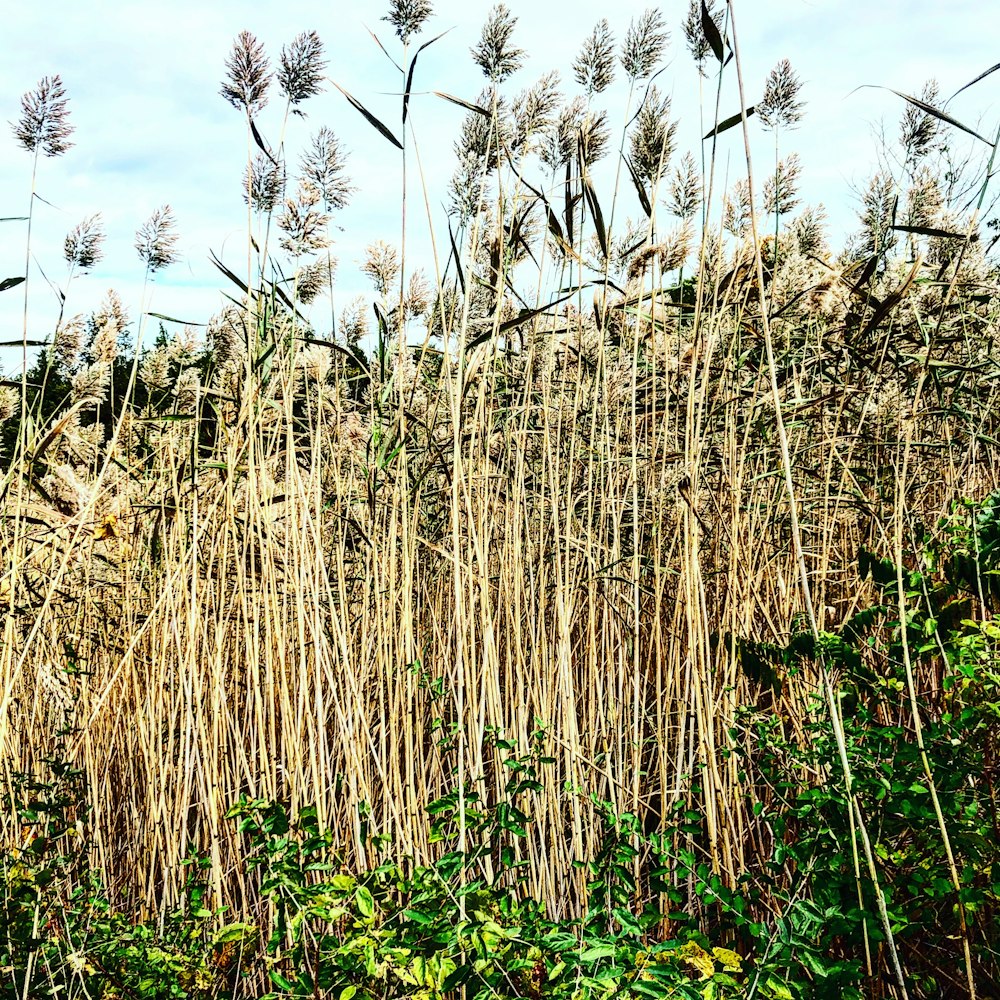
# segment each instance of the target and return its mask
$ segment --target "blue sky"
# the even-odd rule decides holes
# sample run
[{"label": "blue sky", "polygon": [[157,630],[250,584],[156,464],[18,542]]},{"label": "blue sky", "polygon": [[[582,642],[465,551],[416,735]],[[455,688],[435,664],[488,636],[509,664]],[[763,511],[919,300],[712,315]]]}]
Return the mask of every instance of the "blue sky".
[{"label": "blue sky", "polygon": [[[62,157],[42,160],[37,190],[51,205],[37,204],[29,303],[29,338],[50,337],[59,308],[37,267],[59,286],[66,280],[61,250],[64,234],[86,216],[100,211],[108,234],[105,261],[72,283],[66,307],[68,316],[95,307],[109,287],[118,291],[134,319],[141,310],[143,269],[132,247],[136,228],[163,203],[170,203],[179,223],[181,261],[158,275],[149,309],[201,323],[220,307],[224,281],[207,260],[211,250],[235,267],[245,257],[245,213],[240,186],[247,151],[241,117],[218,93],[226,56],[238,31],[248,29],[264,41],[272,58],[301,30],[317,30],[326,45],[330,75],[398,131],[398,76],[367,31],[373,29],[392,53],[399,49],[390,27],[381,21],[387,4],[370,0],[338,5],[286,0],[281,4],[227,0],[130,3],[108,0],[88,3],[49,0],[45,4],[8,6],[0,42],[0,122],[17,120],[20,96],[45,75],[60,73],[70,95],[75,147]],[[786,146],[802,157],[804,201],[825,204],[836,243],[852,222],[852,188],[860,187],[873,169],[881,126],[893,136],[903,103],[884,91],[854,88],[875,83],[914,93],[933,74],[947,95],[997,60],[987,4],[958,0],[945,5],[917,0],[739,0],[735,7],[749,98],[756,99],[773,64],[786,56],[804,81],[805,118]],[[304,105],[308,118],[291,122],[287,143],[293,158],[319,125],[332,127],[350,152],[347,168],[358,189],[350,206],[337,216],[338,306],[369,288],[358,270],[365,245],[377,238],[398,242],[400,173],[399,155],[333,88]],[[412,120],[427,179],[439,240],[446,239],[441,205],[454,162],[452,147],[463,112],[422,91],[441,90],[472,99],[484,83],[468,56],[491,4],[439,0],[423,38],[453,29],[419,58]],[[605,16],[620,40],[630,20],[649,5],[645,0],[576,0],[571,5],[507,0],[529,59],[506,87],[515,93],[552,68],[560,71],[566,93],[576,92],[569,66],[595,21]],[[673,31],[667,70],[657,82],[673,96],[674,116],[679,118],[678,152],[699,152],[698,78],[679,31],[687,0],[669,0],[659,5]],[[25,214],[32,162],[5,127],[0,133],[0,217]],[[962,96],[950,110],[971,124],[993,122],[1000,74]],[[24,224],[0,222],[0,279],[24,271]],[[0,293],[0,341],[21,338],[23,297],[21,288]],[[430,267],[419,185],[411,187],[413,257]],[[731,130],[721,144],[721,162],[735,179],[743,168],[740,130]],[[625,114],[623,87],[602,94],[613,124]],[[264,135],[275,137],[280,114],[276,98],[258,122]],[[736,111],[735,76],[730,67],[722,114]],[[770,138],[761,140],[757,173],[763,177]],[[0,353],[0,367],[11,373],[18,365],[9,351]],[[598,178],[599,194],[610,199],[611,178]],[[639,207],[626,197],[621,213],[638,215]]]}]

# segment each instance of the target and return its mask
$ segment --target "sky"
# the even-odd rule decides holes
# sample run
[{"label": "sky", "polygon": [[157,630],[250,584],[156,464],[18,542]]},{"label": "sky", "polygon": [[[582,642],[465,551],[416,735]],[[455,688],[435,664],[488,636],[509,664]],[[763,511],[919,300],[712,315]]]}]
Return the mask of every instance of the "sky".
[{"label": "sky", "polygon": [[[325,44],[329,76],[398,133],[400,77],[370,34],[396,56],[400,45],[383,18],[388,0],[362,0],[349,4],[232,0],[148,2],[49,0],[45,3],[8,5],[0,32],[0,218],[27,215],[33,157],[18,146],[8,126],[20,116],[20,97],[46,75],[60,74],[69,96],[74,147],[62,156],[40,161],[28,288],[27,337],[49,340],[59,317],[59,302],[47,281],[66,291],[66,316],[93,310],[111,287],[118,292],[134,322],[146,310],[203,325],[233,289],[209,261],[212,251],[238,273],[246,260],[246,212],[240,188],[247,152],[242,116],[219,95],[226,57],[238,32],[246,28],[264,42],[272,61],[299,31],[316,30]],[[875,167],[882,132],[894,136],[904,103],[880,86],[914,94],[933,75],[947,96],[997,61],[994,40],[981,0],[905,0],[733,0],[748,101],[757,100],[772,66],[787,57],[803,82],[804,120],[782,143],[801,157],[803,202],[825,205],[835,246],[852,227],[856,195]],[[354,295],[374,296],[359,269],[368,242],[399,240],[401,157],[332,86],[302,106],[308,117],[291,120],[285,141],[291,163],[321,124],[333,129],[349,152],[347,171],[357,189],[349,206],[334,217],[338,310]],[[464,112],[430,93],[436,89],[473,101],[485,82],[468,55],[492,6],[480,0],[438,0],[420,41],[449,31],[419,56],[411,108],[411,139],[419,150],[438,245],[447,240],[443,202],[455,163],[453,145]],[[551,69],[560,71],[566,94],[577,93],[570,64],[596,21],[607,17],[618,40],[650,0],[574,0],[573,4],[507,1],[518,22],[514,41],[528,53],[523,68],[504,87],[512,95]],[[659,6],[673,32],[659,86],[672,97],[679,156],[689,149],[698,159],[700,138],[699,78],[680,31],[687,0],[664,0]],[[180,260],[144,286],[144,269],[133,248],[136,229],[163,204],[170,204],[178,223]],[[99,211],[107,234],[104,260],[67,286],[62,241],[74,224]],[[1000,73],[960,96],[948,110],[969,125],[993,128]],[[415,169],[410,194],[409,258],[434,273],[421,187]],[[26,226],[5,220],[0,223],[0,279],[24,275]],[[24,286],[0,292],[0,342],[21,341],[24,324]],[[719,164],[733,180],[745,170],[740,129],[721,136]],[[619,70],[617,85],[596,99],[619,131],[627,97]],[[280,131],[281,108],[276,92],[257,124],[272,144]],[[721,116],[738,111],[734,67],[727,68]],[[757,177],[761,179],[774,145],[754,128]],[[20,350],[0,349],[0,369],[10,376],[20,369]],[[607,164],[595,179],[601,199],[610,199],[613,177]],[[641,213],[628,190],[616,217]],[[316,305],[315,324],[321,333],[330,304]],[[147,322],[143,343],[156,333]]]}]

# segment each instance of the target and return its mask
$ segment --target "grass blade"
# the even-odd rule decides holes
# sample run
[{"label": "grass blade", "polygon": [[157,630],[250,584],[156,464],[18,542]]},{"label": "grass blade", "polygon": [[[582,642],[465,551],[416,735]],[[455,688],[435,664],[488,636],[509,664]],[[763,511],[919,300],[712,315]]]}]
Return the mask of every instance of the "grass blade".
[{"label": "grass blade", "polygon": [[435,37],[421,45],[417,50],[412,59],[408,70],[403,97],[402,118],[402,123],[405,124],[407,118],[409,102],[413,77],[418,56],[424,50],[452,30],[450,28]]},{"label": "grass blade", "polygon": [[724,48],[722,38],[718,28],[708,9],[705,0],[702,0],[701,9],[701,23],[706,40],[710,46],[716,58],[721,64],[724,60]]},{"label": "grass blade", "polygon": [[584,167],[582,179],[585,197],[593,220],[600,247],[605,258],[609,256],[608,238],[602,211],[594,187]]},{"label": "grass blade", "polygon": [[648,195],[642,181],[629,157],[623,155],[624,159],[639,198],[640,204],[647,217],[651,217],[652,213],[652,206]]},{"label": "grass blade", "polygon": [[334,85],[361,114],[365,117],[367,121],[389,141],[402,151],[403,146],[399,139],[396,138],[392,131],[370,112],[355,98],[347,91],[338,84],[332,81]]},{"label": "grass blade", "polygon": [[326,348],[342,355],[349,361],[363,370],[365,374],[370,376],[370,370],[365,360],[357,354],[342,346],[334,342],[317,338],[303,336],[295,338],[302,343]]},{"label": "grass blade", "polygon": [[890,228],[897,231],[933,237],[965,240],[969,238],[971,242],[977,242],[979,238],[978,234],[974,233],[970,236],[966,233],[950,231],[932,227],[920,226],[894,225]]},{"label": "grass blade", "polygon": [[[718,135],[741,123],[743,117],[743,113],[738,113],[725,119],[721,122],[712,130],[703,137],[703,141]],[[755,106],[751,106],[747,108],[745,113],[747,118],[754,114],[755,110]]]},{"label": "grass blade", "polygon": [[896,90],[892,88],[878,87],[874,85],[865,85],[863,86],[887,90],[929,115],[953,126],[980,140],[989,146],[993,146],[992,141],[946,113],[930,104],[915,97]]},{"label": "grass blade", "polygon": [[156,312],[148,312],[144,315],[161,320],[181,324],[186,326],[199,327],[206,326],[208,324],[182,320],[163,314]]},{"label": "grass blade", "polygon": [[250,126],[252,135],[256,144],[267,157],[275,166],[279,166],[278,162],[270,151],[252,119],[250,119]]},{"label": "grass blade", "polygon": [[17,286],[25,281],[24,276],[19,276],[0,280],[0,292],[8,290]]},{"label": "grass blade", "polygon": [[948,103],[961,93],[971,87],[996,71],[1000,69],[1000,63],[997,63],[976,77],[971,81],[960,88],[955,93],[951,95],[946,103]]},{"label": "grass blade", "polygon": [[492,116],[491,112],[481,106],[444,92],[438,91],[431,91],[434,95],[472,112],[480,114],[488,118]]},{"label": "grass blade", "polygon": [[460,257],[450,219],[448,217],[447,222],[452,255],[455,262],[459,284],[463,295],[466,293],[466,285]]},{"label": "grass blade", "polygon": [[216,267],[245,293],[249,293],[248,287],[238,276],[222,263],[212,250],[210,256],[213,263]]}]

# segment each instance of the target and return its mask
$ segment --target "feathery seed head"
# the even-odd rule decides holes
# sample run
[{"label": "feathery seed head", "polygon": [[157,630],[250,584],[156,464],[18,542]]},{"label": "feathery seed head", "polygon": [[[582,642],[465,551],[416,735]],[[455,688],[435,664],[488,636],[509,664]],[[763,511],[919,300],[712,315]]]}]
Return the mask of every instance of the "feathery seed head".
[{"label": "feathery seed head", "polygon": [[313,185],[317,191],[325,211],[343,208],[347,203],[354,189],[345,175],[345,165],[346,155],[340,142],[331,129],[324,126],[311,138],[310,146],[300,161],[301,176],[303,180]]},{"label": "feathery seed head", "polygon": [[21,116],[17,123],[11,123],[16,140],[26,150],[33,153],[42,152],[47,156],[54,157],[67,151],[73,144],[68,141],[73,129],[68,120],[68,100],[59,74],[52,77],[45,76],[33,90],[24,94],[21,99]]},{"label": "feathery seed head", "polygon": [[50,352],[50,356],[58,369],[64,372],[69,372],[75,369],[79,361],[81,352],[83,347],[85,326],[83,316],[79,315],[61,322],[56,330]]},{"label": "feathery seed head", "polygon": [[227,76],[220,91],[221,95],[238,110],[243,110],[251,119],[267,105],[267,92],[272,75],[269,62],[263,46],[251,32],[245,30],[240,32],[225,63]]},{"label": "feathery seed head", "polygon": [[100,403],[106,396],[111,382],[111,365],[104,361],[95,361],[74,374],[70,382],[70,399],[72,403],[80,402],[90,404]]},{"label": "feathery seed head", "polygon": [[173,393],[175,400],[175,410],[179,413],[191,412],[195,407],[201,386],[200,376],[196,368],[190,367],[181,372],[173,388]]},{"label": "feathery seed head", "polygon": [[138,372],[139,378],[147,387],[162,391],[172,383],[171,363],[166,351],[163,347],[159,347],[147,353],[140,364]]},{"label": "feathery seed head", "polygon": [[381,19],[391,24],[396,30],[397,35],[405,46],[411,36],[421,31],[425,22],[433,13],[432,4],[427,0],[391,0],[389,13]]},{"label": "feathery seed head", "polygon": [[105,235],[100,223],[99,213],[85,219],[71,230],[64,240],[64,258],[71,267],[77,267],[83,270],[90,270],[103,256],[103,243]]},{"label": "feathery seed head", "polygon": [[648,78],[661,59],[669,39],[669,35],[662,15],[658,9],[648,8],[638,19],[631,22],[627,31],[620,56],[621,63],[629,79],[633,81]]},{"label": "feathery seed head", "polygon": [[826,244],[824,226],[826,214],[822,205],[805,208],[791,225],[792,235],[796,242],[799,252],[804,255],[815,256],[822,252]]},{"label": "feathery seed head", "polygon": [[[900,141],[903,148],[905,161],[915,164],[933,148],[935,139],[938,133],[939,119],[907,102],[900,125]],[[940,91],[936,79],[930,79],[925,83],[919,96],[922,101],[931,106],[935,106]]]},{"label": "feathery seed head", "polygon": [[678,123],[670,121],[671,100],[669,95],[662,95],[656,86],[650,86],[646,99],[636,118],[636,123],[631,138],[631,158],[637,174],[644,180],[654,185],[663,174],[676,147],[675,136]]},{"label": "feathery seed head", "polygon": [[541,160],[553,171],[558,170],[571,160],[582,150],[584,162],[590,166],[605,155],[610,139],[610,132],[605,111],[595,112],[589,109],[585,97],[577,96],[563,107],[551,125],[544,145],[540,151]]},{"label": "feathery seed head", "polygon": [[16,414],[18,410],[20,401],[20,395],[12,387],[4,386],[0,388],[0,423],[8,420]]},{"label": "feathery seed head", "polygon": [[367,336],[369,331],[368,314],[368,306],[363,296],[356,296],[343,310],[340,317],[340,330],[348,347],[353,349],[358,347],[360,340]]},{"label": "feathery seed head", "polygon": [[[323,44],[315,30],[298,34],[288,47],[282,47],[279,59],[279,67],[276,74],[280,90],[294,107],[306,99],[323,91],[323,72],[328,64],[323,57]],[[296,107],[293,113],[302,114]]]},{"label": "feathery seed head", "polygon": [[148,272],[153,273],[177,261],[176,245],[178,238],[176,231],[176,223],[169,205],[165,205],[154,211],[150,218],[141,226],[136,235],[135,247],[141,260],[145,262]]},{"label": "feathery seed head", "polygon": [[801,165],[797,154],[793,153],[778,164],[775,174],[766,178],[763,189],[763,211],[769,215],[784,215],[792,211],[799,203],[797,188],[801,172]]},{"label": "feathery seed head", "polygon": [[285,199],[284,210],[277,223],[280,230],[285,234],[280,241],[281,247],[294,257],[314,252],[329,245],[327,230],[330,219],[329,215],[317,208],[321,200],[321,194],[317,186],[308,180],[300,180],[296,199]]},{"label": "feathery seed head", "polygon": [[559,74],[553,71],[540,78],[537,83],[520,95],[514,103],[513,112],[514,125],[510,146],[516,153],[525,153],[535,146],[540,136],[551,126],[561,98],[559,90]]},{"label": "feathery seed head", "polygon": [[767,129],[771,130],[781,127],[788,128],[797,126],[803,116],[804,103],[797,98],[803,83],[794,72],[788,59],[781,59],[771,72],[766,83],[763,99],[755,106],[757,115]]},{"label": "feathery seed head", "polygon": [[298,300],[306,304],[310,303],[321,294],[330,291],[337,264],[336,258],[326,255],[308,263],[299,270],[296,277],[295,289]]},{"label": "feathery seed head", "polygon": [[602,19],[595,26],[590,36],[584,41],[579,54],[573,64],[574,78],[579,85],[583,87],[589,97],[603,92],[614,80],[614,37],[606,19]]},{"label": "feathery seed head", "polygon": [[517,20],[502,2],[492,9],[483,28],[480,41],[471,51],[475,62],[482,70],[485,76],[495,85],[500,84],[520,68],[523,62],[525,54],[523,50],[511,44],[511,39]]},{"label": "feathery seed head", "polygon": [[895,243],[896,237],[892,228],[897,202],[897,192],[895,180],[889,174],[877,172],[871,179],[867,188],[862,195],[862,206],[859,214],[862,227],[860,247],[866,255],[883,252]]},{"label": "feathery seed head", "polygon": [[[690,0],[688,12],[683,23],[682,28],[687,46],[697,66],[699,72],[702,76],[706,76],[705,63],[712,50],[706,37],[702,19],[702,0]],[[710,17],[718,27],[719,14],[717,7],[718,0],[706,0],[706,6]]]},{"label": "feathery seed head", "polygon": [[675,170],[669,187],[668,209],[672,214],[684,220],[693,218],[701,204],[702,196],[701,178],[693,156],[689,151],[683,155],[681,163]]},{"label": "feathery seed head", "polygon": [[448,212],[450,216],[456,216],[461,226],[486,209],[486,182],[480,161],[469,153],[459,157],[459,163],[449,183],[448,190]]},{"label": "feathery seed head", "polygon": [[748,183],[746,179],[738,179],[734,185],[732,191],[724,200],[723,217],[723,228],[737,238],[742,238],[749,227],[753,207]]},{"label": "feathery seed head", "polygon": [[212,317],[208,323],[206,335],[215,368],[220,369],[232,366],[245,356],[248,333],[244,317],[240,310],[234,305],[226,305],[222,312]]},{"label": "feathery seed head", "polygon": [[380,240],[369,245],[366,249],[366,259],[362,266],[362,270],[372,281],[377,293],[384,298],[388,292],[389,288],[393,287],[399,275],[399,267],[398,256],[396,248]]},{"label": "feathery seed head", "polygon": [[119,345],[129,320],[115,291],[109,291],[100,309],[91,316],[89,324],[89,339],[87,353],[90,360],[96,364],[105,364],[110,368],[117,356]]},{"label": "feathery seed head", "polygon": [[503,95],[498,94],[494,87],[488,87],[479,94],[474,103],[483,108],[496,110],[495,117],[487,117],[475,111],[468,112],[462,120],[459,138],[453,147],[460,161],[467,158],[478,163],[478,168],[492,173],[499,164],[500,143],[507,141],[513,142],[509,126],[511,116],[507,112],[508,105]]},{"label": "feathery seed head", "polygon": [[417,317],[425,314],[431,303],[430,287],[422,270],[419,270],[411,274],[405,298],[405,312],[407,318]]},{"label": "feathery seed head", "polygon": [[281,164],[274,163],[271,159],[259,152],[253,159],[249,167],[244,169],[243,184],[243,202],[249,201],[254,211],[265,215],[271,213],[283,198],[285,187],[285,172]]}]

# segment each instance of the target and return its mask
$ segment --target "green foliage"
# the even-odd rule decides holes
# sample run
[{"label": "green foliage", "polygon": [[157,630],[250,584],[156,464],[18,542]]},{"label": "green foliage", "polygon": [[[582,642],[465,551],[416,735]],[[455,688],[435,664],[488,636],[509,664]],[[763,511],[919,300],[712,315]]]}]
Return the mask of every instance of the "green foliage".
[{"label": "green foliage", "polygon": [[[492,744],[509,776],[500,799],[487,803],[472,781],[429,804],[428,814],[434,840],[446,849],[431,865],[393,857],[382,837],[369,838],[379,862],[363,872],[347,872],[332,833],[322,828],[316,808],[306,806],[293,813],[281,803],[243,798],[229,811],[246,846],[246,864],[256,872],[262,923],[224,922],[222,911],[208,906],[208,859],[192,854],[185,863],[189,869],[182,904],[157,920],[135,920],[117,911],[86,864],[85,838],[77,818],[85,813],[85,796],[77,772],[51,761],[49,782],[21,781],[21,818],[44,833],[5,864],[0,886],[3,920],[0,957],[11,995],[164,998],[258,996],[264,997],[411,998],[434,1000],[462,991],[471,998],[522,997],[743,998],[753,982],[757,997],[778,998],[800,995],[771,967],[748,960],[731,947],[712,946],[684,914],[635,905],[640,891],[634,869],[643,849],[652,845],[659,866],[639,865],[650,888],[677,903],[681,897],[665,876],[684,864],[671,854],[667,836],[645,838],[637,818],[595,800],[605,828],[597,856],[578,865],[586,874],[587,908],[583,919],[554,919],[527,890],[523,850],[531,830],[530,802],[543,789],[544,731],[538,730],[528,753],[517,755],[515,745],[493,733]],[[718,878],[695,866],[704,882],[704,897],[722,899],[733,913],[740,909]],[[658,939],[662,925],[682,930],[680,936]],[[676,817],[681,824],[698,816],[681,810]]]},{"label": "green foliage", "polygon": [[[783,676],[812,660],[822,664],[838,693],[854,794],[865,814],[894,935],[912,975],[914,995],[935,996],[955,986],[934,956],[945,953],[961,935],[959,908],[963,906],[983,980],[997,982],[997,919],[1000,914],[1000,844],[995,783],[997,736],[1000,731],[1000,625],[989,615],[974,619],[969,592],[991,595],[998,552],[997,495],[992,493],[982,504],[962,503],[940,525],[940,538],[926,538],[914,566],[903,570],[905,616],[900,619],[897,567],[862,550],[858,557],[860,575],[874,582],[878,598],[828,634],[794,634],[785,646],[728,638],[749,676],[780,691]],[[746,796],[772,838],[770,858],[752,878],[757,891],[773,899],[786,898],[788,907],[765,954],[770,959],[800,961],[832,989],[858,980],[862,941],[876,958],[882,939],[872,881],[864,863],[826,703],[817,699],[802,731],[795,732],[782,712],[749,705],[741,709],[731,734]],[[939,684],[916,692],[924,747],[958,869],[961,891],[956,895],[920,749],[914,733],[903,650],[904,639],[913,665],[924,677],[938,675]]]}]

